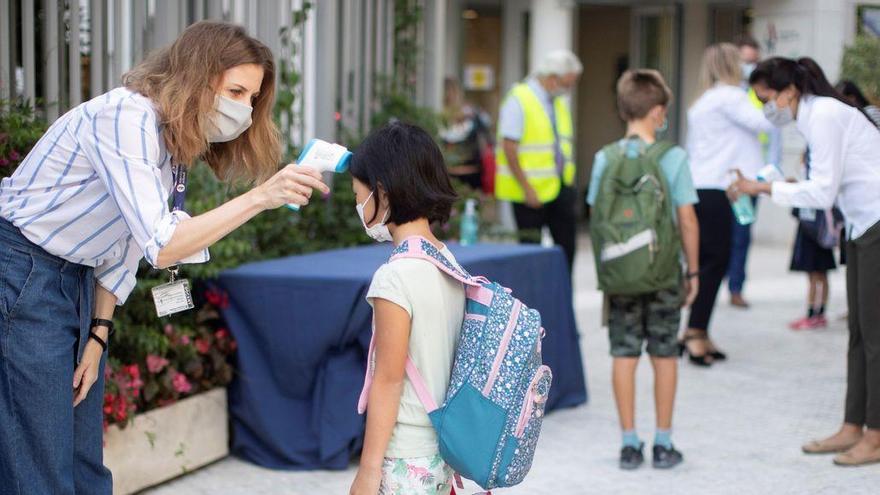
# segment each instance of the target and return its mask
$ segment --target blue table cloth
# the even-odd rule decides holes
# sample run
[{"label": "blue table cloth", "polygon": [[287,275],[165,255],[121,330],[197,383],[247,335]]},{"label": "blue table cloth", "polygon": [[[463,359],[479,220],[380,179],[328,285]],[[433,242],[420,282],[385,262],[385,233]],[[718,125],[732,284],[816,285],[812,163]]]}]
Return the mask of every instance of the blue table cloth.
[{"label": "blue table cloth", "polygon": [[[223,313],[238,343],[237,374],[229,389],[233,453],[260,466],[281,469],[345,469],[362,442],[365,418],[356,414],[356,404],[362,385],[371,330],[372,311],[365,298],[374,271],[387,260],[392,245],[382,245],[336,250],[243,265],[220,275],[220,285],[228,292],[230,303]],[[512,289],[515,296],[541,312],[547,333],[542,345],[544,361],[553,369],[554,380],[546,409],[576,406],[588,400],[572,302],[571,286],[562,250],[530,245],[483,244],[467,247],[450,244],[450,248],[469,273],[483,275]]]}]

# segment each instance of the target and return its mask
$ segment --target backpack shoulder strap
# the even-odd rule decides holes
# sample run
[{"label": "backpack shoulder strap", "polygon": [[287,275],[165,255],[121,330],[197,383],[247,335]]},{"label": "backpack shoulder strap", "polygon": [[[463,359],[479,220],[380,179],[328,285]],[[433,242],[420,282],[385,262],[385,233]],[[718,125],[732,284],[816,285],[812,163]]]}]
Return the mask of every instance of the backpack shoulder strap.
[{"label": "backpack shoulder strap", "polygon": [[625,157],[625,151],[619,142],[614,142],[603,147],[601,151],[604,154],[607,166],[606,167],[606,172],[615,164],[621,162]]},{"label": "backpack shoulder strap", "polygon": [[389,261],[406,258],[421,259],[432,263],[440,270],[462,283],[471,286],[482,287],[481,279],[473,277],[461,268],[451,262],[435,247],[428,241],[422,237],[418,236],[413,236],[405,240],[393,251]]},{"label": "backpack shoulder strap", "polygon": [[658,141],[653,144],[649,146],[644,155],[653,162],[657,163],[659,166],[659,162],[665,154],[673,148],[675,144],[669,141]]},{"label": "backpack shoulder strap", "polygon": [[[438,408],[429,390],[426,382],[408,354],[405,365],[405,372],[420,402],[429,414]],[[367,408],[369,396],[369,392],[371,388],[373,379],[373,369],[375,357],[375,320],[373,323],[373,334],[371,338],[367,356],[367,364],[363,386],[359,396],[357,408],[358,414],[363,414]]]}]

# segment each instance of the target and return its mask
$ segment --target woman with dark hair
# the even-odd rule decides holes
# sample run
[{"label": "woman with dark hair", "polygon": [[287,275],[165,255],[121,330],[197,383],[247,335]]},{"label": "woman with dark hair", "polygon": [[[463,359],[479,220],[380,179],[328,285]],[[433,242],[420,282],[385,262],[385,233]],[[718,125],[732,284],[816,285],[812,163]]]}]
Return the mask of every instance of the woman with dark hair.
[{"label": "woman with dark hair", "polygon": [[844,423],[836,433],[827,438],[804,445],[804,453],[839,453],[834,460],[835,464],[852,466],[880,462],[880,303],[880,221],[880,133],[867,116],[844,100],[823,76],[810,70],[808,62],[774,57],[761,63],[751,75],[750,84],[764,103],[765,116],[778,127],[794,122],[810,148],[810,178],[796,183],[779,182],[765,183],[741,178],[729,187],[729,194],[734,198],[741,194],[767,194],[778,204],[790,207],[828,209],[837,204],[846,219],[847,284],[850,332],[847,365],[847,388]]},{"label": "woman with dark hair", "polygon": [[[12,175],[0,183],[0,461],[0,494],[112,494],[112,479],[102,460],[103,375],[115,306],[123,304],[136,284],[136,273],[141,257],[156,269],[208,261],[207,248],[262,211],[289,203],[306,204],[313,190],[328,191],[317,172],[306,167],[287,166],[279,172],[280,138],[272,119],[275,85],[274,58],[269,48],[236,25],[216,22],[201,22],[188,27],[173,44],[154,53],[123,77],[123,85],[80,105],[56,120]],[[183,211],[188,168],[201,159],[221,180],[240,180],[260,185],[210,211],[192,218]],[[168,314],[188,308],[191,300],[185,279],[176,281],[171,273],[172,283],[156,287],[171,298],[157,297],[157,312]]]},{"label": "woman with dark hair", "polygon": [[[792,321],[788,327],[795,330],[822,328],[828,325],[825,315],[825,307],[829,298],[829,285],[827,271],[836,269],[833,250],[821,246],[813,234],[810,225],[815,226],[816,216],[821,213],[814,209],[802,209],[794,208],[793,213],[799,221],[789,270],[808,273],[808,284],[807,313],[805,317]],[[813,59],[809,57],[803,57],[798,61],[816,80],[827,80],[824,72],[819,64]],[[810,153],[808,147],[803,156],[803,165],[806,180],[810,178]]]},{"label": "woman with dark hair", "polygon": [[854,82],[847,80],[842,80],[836,85],[836,90],[854,106],[861,109],[866,113],[876,126],[880,127],[880,108],[871,104]]}]

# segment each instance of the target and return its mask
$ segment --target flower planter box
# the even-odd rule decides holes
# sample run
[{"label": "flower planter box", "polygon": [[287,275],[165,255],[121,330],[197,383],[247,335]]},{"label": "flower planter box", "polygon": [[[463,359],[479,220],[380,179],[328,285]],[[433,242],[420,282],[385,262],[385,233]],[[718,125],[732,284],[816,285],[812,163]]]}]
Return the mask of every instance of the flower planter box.
[{"label": "flower planter box", "polygon": [[114,495],[129,494],[185,474],[228,455],[228,421],[226,389],[222,387],[181,400],[174,404],[137,415],[127,427],[122,429],[112,424],[105,433],[104,462],[113,474],[114,486]]}]

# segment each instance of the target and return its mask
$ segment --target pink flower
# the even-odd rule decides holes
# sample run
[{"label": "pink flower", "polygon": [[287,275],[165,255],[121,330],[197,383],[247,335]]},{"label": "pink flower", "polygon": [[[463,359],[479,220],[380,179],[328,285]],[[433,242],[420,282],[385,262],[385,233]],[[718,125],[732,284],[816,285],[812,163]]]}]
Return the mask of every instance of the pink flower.
[{"label": "pink flower", "polygon": [[215,332],[215,338],[218,340],[224,340],[229,337],[229,333],[227,329],[223,328],[221,328]]},{"label": "pink flower", "polygon": [[106,394],[104,400],[104,404],[103,411],[105,415],[110,415],[113,411],[113,407],[112,405],[116,397],[112,394]]},{"label": "pink flower", "polygon": [[227,308],[229,304],[229,300],[227,292],[210,289],[204,294],[207,300],[210,304],[219,308],[223,309]]},{"label": "pink flower", "polygon": [[175,390],[179,393],[187,393],[191,391],[192,387],[190,383],[185,375],[181,373],[177,373],[174,377],[172,381],[173,386]]},{"label": "pink flower", "polygon": [[140,376],[139,368],[137,364],[132,364],[130,365],[124,367],[124,368],[127,374],[133,379],[138,379]]},{"label": "pink flower", "polygon": [[20,159],[21,157],[21,155],[15,150],[11,150],[9,154],[9,159],[13,161],[16,161]]},{"label": "pink flower", "polygon": [[174,333],[174,327],[169,323],[170,324],[166,324],[164,328],[164,332],[166,336],[172,336]]},{"label": "pink flower", "polygon": [[195,346],[197,350],[200,354],[207,354],[210,350],[210,346],[211,348],[210,342],[206,339],[202,339],[200,338],[195,340]]},{"label": "pink flower", "polygon": [[156,374],[160,372],[169,364],[168,360],[159,356],[153,355],[148,355],[146,359],[148,371],[152,374]]},{"label": "pink flower", "polygon": [[412,465],[407,465],[408,475],[409,478],[414,478],[421,481],[428,479],[431,475],[430,471],[426,468]]},{"label": "pink flower", "polygon": [[130,379],[128,383],[128,388],[134,390],[136,396],[138,395],[138,391],[142,388],[144,384],[140,377],[140,373],[139,368],[136,364],[133,364],[128,366],[124,367],[125,372],[129,375]]},{"label": "pink flower", "polygon": [[189,336],[185,335],[183,335],[180,340],[181,344],[185,345],[189,345],[191,341]]}]

